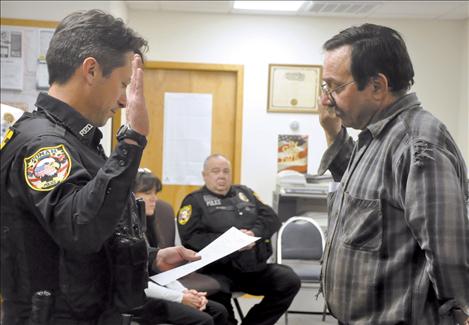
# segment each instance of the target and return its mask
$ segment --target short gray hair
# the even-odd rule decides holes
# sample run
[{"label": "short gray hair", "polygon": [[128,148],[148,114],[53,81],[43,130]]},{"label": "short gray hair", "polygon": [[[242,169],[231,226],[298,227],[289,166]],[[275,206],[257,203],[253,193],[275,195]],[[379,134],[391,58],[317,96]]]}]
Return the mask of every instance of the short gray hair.
[{"label": "short gray hair", "polygon": [[205,171],[207,167],[209,160],[211,160],[213,158],[220,158],[224,159],[230,163],[231,164],[230,160],[225,156],[221,154],[217,153],[216,153],[208,156],[204,161],[203,166],[203,170]]}]

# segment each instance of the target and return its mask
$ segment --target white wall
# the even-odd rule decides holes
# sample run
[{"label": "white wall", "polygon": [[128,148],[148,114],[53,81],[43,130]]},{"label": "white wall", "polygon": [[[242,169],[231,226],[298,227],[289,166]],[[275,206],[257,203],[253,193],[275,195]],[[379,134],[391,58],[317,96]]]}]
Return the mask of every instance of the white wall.
[{"label": "white wall", "polygon": [[[275,186],[277,134],[292,133],[289,129],[290,122],[295,119],[301,124],[298,133],[310,135],[309,162],[309,173],[315,173],[326,145],[317,115],[266,113],[268,63],[305,64],[322,64],[322,44],[334,34],[351,25],[362,24],[364,20],[314,18],[310,17],[262,16],[145,12],[130,10],[128,23],[150,42],[149,60],[241,64],[245,66],[243,127],[242,170],[241,181],[259,192],[266,202],[270,202],[272,190]],[[467,91],[468,87],[467,74],[461,71],[461,67],[467,66],[467,43],[462,42],[467,35],[467,22],[460,21],[390,20],[367,20],[369,22],[387,25],[401,32],[407,43],[416,74],[414,89],[426,108],[445,123],[463,151],[467,162],[469,156],[467,130],[469,124],[460,122],[462,116],[468,116]]]},{"label": "white wall", "polygon": [[[334,34],[351,25],[362,24],[365,20],[315,18],[311,17],[226,15],[209,14],[169,13],[127,10],[121,5],[103,1],[97,2],[44,1],[38,2],[12,1],[1,1],[2,17],[11,18],[58,20],[74,10],[96,8],[107,10],[128,20],[131,27],[149,40],[150,50],[147,56],[149,60],[241,64],[245,66],[243,116],[242,183],[252,187],[269,203],[275,186],[277,134],[292,133],[288,126],[293,119],[301,123],[298,133],[310,135],[309,173],[315,173],[326,145],[316,114],[266,113],[268,63],[303,64],[322,64],[322,44]],[[468,51],[468,21],[380,20],[368,20],[368,22],[388,25],[400,31],[406,40],[416,73],[416,84],[414,88],[426,108],[446,124],[463,152],[467,163],[469,159]]]},{"label": "white wall", "polygon": [[75,11],[81,10],[98,9],[110,12],[110,6],[112,1],[15,1],[3,0],[0,2],[1,8],[1,16],[4,18],[27,19],[38,20],[59,21],[67,15]]}]

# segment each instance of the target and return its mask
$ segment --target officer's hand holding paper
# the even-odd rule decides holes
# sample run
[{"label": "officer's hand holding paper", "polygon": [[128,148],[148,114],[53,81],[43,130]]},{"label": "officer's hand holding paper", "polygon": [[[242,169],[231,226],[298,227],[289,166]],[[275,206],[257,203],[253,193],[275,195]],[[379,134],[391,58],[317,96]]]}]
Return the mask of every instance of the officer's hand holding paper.
[{"label": "officer's hand holding paper", "polygon": [[152,276],[151,279],[157,283],[163,286],[167,284],[199,269],[250,244],[251,244],[260,239],[260,237],[254,237],[246,234],[234,227],[232,227],[224,233],[203,249],[197,253],[201,258],[201,259],[181,266],[165,272]]}]

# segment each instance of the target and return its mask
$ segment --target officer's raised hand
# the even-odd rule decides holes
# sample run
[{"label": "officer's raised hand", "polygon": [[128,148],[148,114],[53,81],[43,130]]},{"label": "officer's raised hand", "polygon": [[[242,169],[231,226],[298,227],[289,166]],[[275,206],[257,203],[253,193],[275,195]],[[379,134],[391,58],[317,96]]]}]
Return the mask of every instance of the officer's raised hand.
[{"label": "officer's raised hand", "polygon": [[164,248],[159,250],[155,260],[156,267],[161,271],[165,271],[171,269],[184,263],[188,261],[195,261],[201,258],[195,251],[185,248],[181,246],[174,247],[170,247]]},{"label": "officer's raised hand", "polygon": [[142,135],[147,136],[149,133],[149,120],[148,113],[145,102],[143,84],[143,75],[144,77],[142,59],[139,54],[135,54],[132,61],[132,71],[131,80],[127,90],[126,120],[130,128]]}]

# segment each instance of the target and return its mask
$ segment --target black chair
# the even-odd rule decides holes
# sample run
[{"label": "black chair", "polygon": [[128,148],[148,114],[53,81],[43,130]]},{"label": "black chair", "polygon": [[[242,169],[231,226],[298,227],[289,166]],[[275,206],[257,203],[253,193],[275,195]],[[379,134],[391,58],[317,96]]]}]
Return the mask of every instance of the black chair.
[{"label": "black chair", "polygon": [[[306,217],[291,217],[283,224],[278,233],[277,242],[277,263],[289,265],[298,275],[301,280],[302,287],[308,287],[320,285],[320,272],[321,268],[320,261],[323,254],[325,243],[324,233],[320,227],[313,219]],[[288,310],[285,314],[285,321],[288,325],[288,313],[305,314],[322,314],[322,319],[324,322],[327,310],[326,304],[324,304],[324,308],[322,312],[301,311]]]},{"label": "black chair", "polygon": [[[147,225],[148,227],[152,227],[156,233],[156,237],[160,248],[175,246],[176,228],[174,211],[170,204],[162,200],[158,200],[155,209],[155,221],[154,225]],[[197,272],[193,272],[179,279],[179,280],[185,287],[199,291],[206,292],[208,296],[212,295],[220,290],[220,284],[214,278]]]}]

